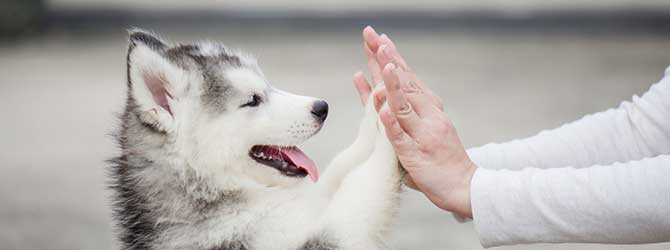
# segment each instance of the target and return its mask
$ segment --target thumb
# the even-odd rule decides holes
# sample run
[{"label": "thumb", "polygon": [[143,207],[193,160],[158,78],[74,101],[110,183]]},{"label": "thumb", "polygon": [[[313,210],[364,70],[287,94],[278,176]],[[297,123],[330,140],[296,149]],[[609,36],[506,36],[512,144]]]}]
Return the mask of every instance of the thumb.
[{"label": "thumb", "polygon": [[386,135],[394,149],[399,158],[402,162],[403,157],[406,156],[414,155],[416,151],[416,142],[408,135],[404,132],[395,116],[391,112],[388,106],[385,103],[379,112],[380,119],[383,123]]}]

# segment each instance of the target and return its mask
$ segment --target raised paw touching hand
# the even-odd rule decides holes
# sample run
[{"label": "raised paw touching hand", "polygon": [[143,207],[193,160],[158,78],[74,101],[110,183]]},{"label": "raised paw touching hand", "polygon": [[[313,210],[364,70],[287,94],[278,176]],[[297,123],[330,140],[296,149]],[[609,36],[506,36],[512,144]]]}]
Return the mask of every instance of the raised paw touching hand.
[{"label": "raised paw touching hand", "polygon": [[354,83],[363,103],[371,103],[368,99],[372,92],[374,105],[382,121],[386,136],[390,142],[399,160],[408,174],[404,180],[407,185],[422,192],[438,207],[464,217],[472,217],[470,198],[470,183],[476,167],[467,154],[454,126],[443,109],[443,102],[413,72],[398,51],[395,45],[387,35],[378,35],[370,26],[363,30],[364,47],[371,76],[372,84],[359,72],[354,75]]}]

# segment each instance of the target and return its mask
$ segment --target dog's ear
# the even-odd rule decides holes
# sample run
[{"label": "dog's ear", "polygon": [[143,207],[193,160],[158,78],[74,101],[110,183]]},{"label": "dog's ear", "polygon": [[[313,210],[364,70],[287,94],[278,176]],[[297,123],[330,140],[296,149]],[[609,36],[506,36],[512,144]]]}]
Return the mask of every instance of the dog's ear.
[{"label": "dog's ear", "polygon": [[129,37],[130,43],[127,58],[129,93],[138,106],[140,114],[140,119],[145,123],[159,130],[166,130],[174,117],[174,109],[172,108],[178,98],[180,91],[184,86],[184,70],[172,63],[164,54],[168,47],[165,43],[155,36],[148,32],[137,29],[133,29],[129,31]]}]

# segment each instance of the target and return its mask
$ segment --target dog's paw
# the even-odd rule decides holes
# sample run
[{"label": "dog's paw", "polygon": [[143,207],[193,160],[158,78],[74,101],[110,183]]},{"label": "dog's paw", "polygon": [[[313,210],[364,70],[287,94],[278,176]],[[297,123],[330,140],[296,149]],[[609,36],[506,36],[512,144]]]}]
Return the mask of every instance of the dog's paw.
[{"label": "dog's paw", "polygon": [[369,95],[364,107],[364,115],[362,123],[359,131],[369,135],[374,138],[377,133],[382,127],[380,127],[378,122],[379,118],[377,112],[375,108],[375,100],[374,102],[375,93],[384,89],[383,83],[379,83]]},{"label": "dog's paw", "polygon": [[379,110],[386,105],[386,101],[384,97],[380,99],[374,97],[379,96],[383,96],[385,95],[380,95],[380,92],[384,92],[386,91],[385,87],[384,82],[380,82],[371,92],[370,96],[370,100],[367,105],[366,108],[371,114],[369,115],[374,115],[378,121],[377,123],[377,127],[379,131],[383,131],[383,126],[381,122],[377,111]]}]

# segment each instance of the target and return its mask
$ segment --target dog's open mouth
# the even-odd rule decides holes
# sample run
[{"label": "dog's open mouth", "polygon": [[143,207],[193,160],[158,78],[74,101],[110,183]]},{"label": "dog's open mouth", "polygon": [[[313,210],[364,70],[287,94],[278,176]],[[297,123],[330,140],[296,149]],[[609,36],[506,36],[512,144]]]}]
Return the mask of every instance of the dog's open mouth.
[{"label": "dog's open mouth", "polygon": [[286,147],[267,145],[257,145],[252,147],[249,153],[250,157],[256,161],[262,164],[276,169],[285,176],[294,177],[306,177],[308,174],[315,183],[318,179],[318,171],[316,165],[313,160],[306,156],[301,150],[294,146]]}]

